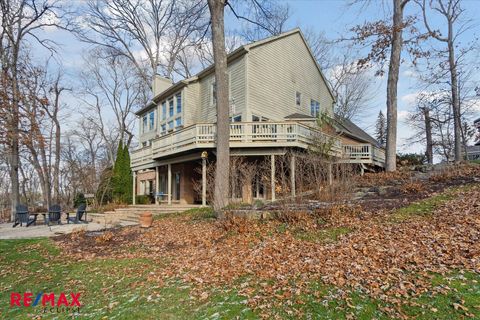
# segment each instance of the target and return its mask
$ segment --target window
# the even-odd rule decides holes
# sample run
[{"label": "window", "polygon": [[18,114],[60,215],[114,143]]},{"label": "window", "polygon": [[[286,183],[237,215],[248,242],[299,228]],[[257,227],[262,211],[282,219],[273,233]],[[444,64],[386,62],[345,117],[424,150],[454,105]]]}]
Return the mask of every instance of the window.
[{"label": "window", "polygon": [[168,124],[168,130],[173,130],[174,126],[174,124],[173,120],[171,121],[169,121]]},{"label": "window", "polygon": [[181,93],[178,93],[176,96],[176,112],[177,114],[182,112],[182,102]]},{"label": "window", "polygon": [[173,98],[174,97],[170,98],[168,102],[169,104],[169,117],[173,116],[174,114],[174,102]]},{"label": "window", "polygon": [[148,145],[149,144],[145,141],[146,142],[142,142],[142,147],[147,147]]},{"label": "window", "polygon": [[165,120],[166,118],[166,112],[167,114],[166,107],[166,102],[165,100],[162,104],[162,120]]},{"label": "window", "polygon": [[319,102],[312,99],[310,107],[311,115],[315,117],[318,117],[320,113],[320,106]]},{"label": "window", "polygon": [[217,90],[216,86],[216,82],[214,80],[211,84],[211,104],[216,104]]},{"label": "window", "polygon": [[155,126],[155,113],[153,110],[151,113],[150,111],[149,118],[149,130],[154,130]]},{"label": "window", "polygon": [[147,126],[148,122],[147,115],[144,115],[143,118],[143,124],[142,126],[143,132],[147,132]]},{"label": "window", "polygon": [[297,91],[296,94],[296,105],[299,106],[301,105],[301,93]]},{"label": "window", "polygon": [[161,133],[164,134],[166,133],[166,124],[162,124],[161,129]]},{"label": "window", "polygon": [[230,117],[230,122],[241,122],[242,120],[242,116],[240,115],[236,115],[238,116]]},{"label": "window", "polygon": [[183,126],[182,125],[182,118],[180,117],[178,118],[176,118],[175,121],[175,127]]},{"label": "window", "polygon": [[255,122],[264,122],[269,120],[268,118],[260,116],[252,115],[252,121]]}]

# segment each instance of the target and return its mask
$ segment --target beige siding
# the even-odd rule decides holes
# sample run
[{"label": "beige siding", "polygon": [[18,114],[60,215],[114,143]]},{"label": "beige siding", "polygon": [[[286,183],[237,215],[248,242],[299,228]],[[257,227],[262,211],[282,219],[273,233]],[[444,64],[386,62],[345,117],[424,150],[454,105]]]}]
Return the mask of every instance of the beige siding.
[{"label": "beige siding", "polygon": [[[244,57],[242,57],[228,64],[228,69],[230,90],[230,101],[235,104],[235,115],[242,114],[242,118],[246,117],[245,90],[245,61]],[[216,122],[216,108],[214,104],[212,104],[212,92],[211,87],[214,80],[214,72],[200,80],[200,103],[195,110],[197,122],[203,122],[212,123]]]},{"label": "beige siding", "polygon": [[[324,81],[319,72],[302,38],[298,32],[260,46],[252,48],[248,55],[248,98],[250,111],[254,114],[267,117],[272,120],[281,120],[286,116],[296,112],[310,114],[310,100],[313,99],[319,102],[321,110],[331,112],[333,100]],[[301,107],[297,106],[295,100],[296,91],[301,92]]]}]

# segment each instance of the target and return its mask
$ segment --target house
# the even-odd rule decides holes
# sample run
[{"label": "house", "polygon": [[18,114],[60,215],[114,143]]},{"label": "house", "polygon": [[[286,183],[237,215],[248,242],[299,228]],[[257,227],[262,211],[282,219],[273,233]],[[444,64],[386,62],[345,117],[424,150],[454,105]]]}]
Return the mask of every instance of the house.
[{"label": "house", "polygon": [[[314,138],[320,136],[333,141],[331,153],[341,161],[383,167],[384,163],[384,151],[375,140],[351,122],[337,118],[332,128],[321,131],[317,125],[317,117],[323,112],[333,119],[334,97],[299,28],[288,32],[243,46],[228,55],[228,72],[230,111],[230,142],[231,154],[249,157],[274,159],[285,154],[287,150],[307,150]],[[151,103],[135,113],[140,119],[139,148],[131,153],[131,166],[134,177],[135,195],[157,195],[156,202],[179,203],[186,204],[201,201],[205,204],[205,193],[194,192],[193,181],[202,180],[201,168],[205,163],[202,158],[215,158],[216,110],[216,90],[213,65],[193,77],[174,83],[167,79],[157,76],[153,82],[154,97]],[[254,198],[275,199],[275,188],[266,191],[257,181],[255,187],[247,186],[246,190]]]},{"label": "house", "polygon": [[479,118],[474,121],[474,126],[476,127],[477,131],[477,136],[475,145],[471,146],[467,146],[466,151],[466,156],[467,160],[480,160],[480,118]]}]

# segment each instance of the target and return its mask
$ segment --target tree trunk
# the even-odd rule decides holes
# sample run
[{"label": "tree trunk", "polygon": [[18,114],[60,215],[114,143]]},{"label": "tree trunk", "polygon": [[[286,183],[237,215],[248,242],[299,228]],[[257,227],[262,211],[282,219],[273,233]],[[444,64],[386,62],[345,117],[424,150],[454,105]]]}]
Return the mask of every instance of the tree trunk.
[{"label": "tree trunk", "polygon": [[12,108],[10,128],[11,141],[10,142],[10,168],[11,190],[11,220],[14,221],[16,213],[16,206],[19,202],[19,166],[20,164],[19,157],[19,95],[20,95],[17,76],[17,55],[14,54],[12,63],[13,67],[12,72]]},{"label": "tree trunk", "polygon": [[208,0],[208,4],[211,16],[211,25],[213,40],[213,47],[215,71],[216,91],[217,125],[216,149],[217,151],[214,197],[214,209],[217,213],[228,204],[229,188],[229,160],[230,156],[229,143],[230,132],[229,119],[228,85],[227,76],[227,57],[225,49],[224,18],[224,14],[225,0]]},{"label": "tree trunk", "polygon": [[452,108],[454,120],[454,152],[455,162],[459,162],[462,160],[461,149],[461,122],[460,99],[458,89],[458,84],[457,69],[455,60],[455,56],[453,34],[453,23],[451,19],[449,19],[448,24],[448,46],[449,64],[449,68],[451,79],[451,86]]},{"label": "tree trunk", "polygon": [[432,124],[429,111],[426,107],[423,110],[425,126],[426,142],[426,155],[428,163],[429,164],[433,164],[433,151],[432,130]]},{"label": "tree trunk", "polygon": [[403,9],[406,2],[399,0],[393,0],[393,5],[394,9],[393,14],[393,25],[392,36],[391,53],[389,65],[387,88],[387,130],[386,153],[386,171],[396,171],[396,154],[397,132],[397,91],[401,53],[403,41],[402,37],[403,17]]}]

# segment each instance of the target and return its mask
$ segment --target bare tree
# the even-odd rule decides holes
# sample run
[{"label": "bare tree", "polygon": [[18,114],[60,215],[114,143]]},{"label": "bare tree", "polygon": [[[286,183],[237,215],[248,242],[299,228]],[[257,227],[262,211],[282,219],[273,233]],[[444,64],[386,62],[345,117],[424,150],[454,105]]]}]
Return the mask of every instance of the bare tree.
[{"label": "bare tree", "polygon": [[[78,33],[80,40],[106,48],[113,55],[121,55],[128,59],[135,67],[138,73],[148,84],[153,76],[161,71],[165,77],[172,77],[175,62],[179,53],[185,45],[190,45],[188,39],[205,28],[206,5],[204,0],[150,0],[146,1],[140,0],[129,1],[117,0],[90,0],[84,13],[85,18],[88,28],[80,28]],[[137,54],[139,48],[141,53]]]},{"label": "bare tree", "polygon": [[229,144],[230,136],[229,113],[227,70],[227,54],[225,48],[224,13],[224,9],[226,4],[226,0],[208,0],[208,4],[211,17],[211,24],[215,71],[217,121],[216,150],[217,148],[216,161],[215,181],[214,202],[214,209],[217,213],[228,204],[229,194],[229,173],[230,153]]},{"label": "bare tree", "polygon": [[49,27],[56,27],[63,18],[59,13],[59,5],[60,1],[42,0],[38,1],[32,0],[20,0],[16,1],[2,0],[0,2],[1,27],[0,34],[1,45],[0,46],[0,58],[2,62],[2,73],[5,78],[3,90],[4,94],[9,97],[8,104],[2,107],[9,109],[7,122],[8,124],[8,144],[10,157],[9,162],[10,168],[11,190],[11,218],[14,219],[15,209],[19,199],[19,141],[20,137],[19,124],[20,119],[19,112],[19,106],[22,95],[19,82],[22,59],[22,52],[25,46],[25,42],[31,40],[36,42],[50,50],[54,50],[53,42],[40,37],[37,32]]},{"label": "bare tree", "polygon": [[[462,130],[458,73],[458,57],[456,57],[456,53],[458,46],[458,35],[462,34],[468,27],[467,24],[461,22],[460,18],[464,11],[461,7],[460,0],[431,0],[427,5],[425,0],[416,0],[422,10],[423,22],[430,36],[446,45],[446,59],[448,62],[448,70],[450,78],[450,86],[454,126],[455,158],[457,162],[462,160],[461,148],[462,144]],[[428,10],[437,13],[445,20],[446,30],[445,35],[439,30],[434,30],[430,25],[430,21]]]},{"label": "bare tree", "polygon": [[[104,114],[107,108],[113,114],[118,132],[118,140],[113,141],[112,145],[118,145],[118,141],[123,141],[124,145],[129,146],[132,140],[133,136],[132,130],[134,122],[132,111],[140,107],[144,104],[144,97],[148,89],[143,81],[139,80],[134,71],[131,67],[128,59],[122,56],[109,55],[107,51],[105,55],[103,48],[97,48],[89,53],[84,60],[85,66],[84,71],[81,76],[82,80],[82,95],[83,101],[94,111],[89,117],[97,124],[102,136],[106,142],[110,142],[108,130],[105,121]],[[114,158],[113,154],[114,150],[110,150],[112,162]]]}]

